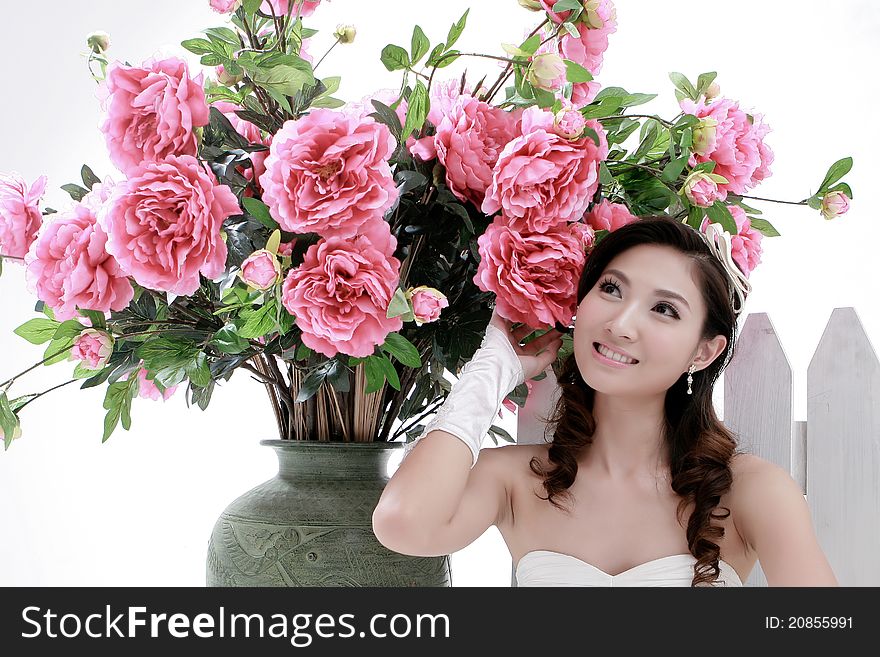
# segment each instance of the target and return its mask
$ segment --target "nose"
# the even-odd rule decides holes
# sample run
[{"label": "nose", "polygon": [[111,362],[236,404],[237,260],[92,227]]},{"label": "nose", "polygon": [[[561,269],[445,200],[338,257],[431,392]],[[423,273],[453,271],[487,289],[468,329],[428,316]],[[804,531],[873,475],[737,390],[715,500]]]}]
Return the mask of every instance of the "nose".
[{"label": "nose", "polygon": [[636,335],[635,318],[636,309],[634,304],[619,304],[617,312],[610,318],[606,324],[606,331],[612,336],[619,340],[634,340]]}]

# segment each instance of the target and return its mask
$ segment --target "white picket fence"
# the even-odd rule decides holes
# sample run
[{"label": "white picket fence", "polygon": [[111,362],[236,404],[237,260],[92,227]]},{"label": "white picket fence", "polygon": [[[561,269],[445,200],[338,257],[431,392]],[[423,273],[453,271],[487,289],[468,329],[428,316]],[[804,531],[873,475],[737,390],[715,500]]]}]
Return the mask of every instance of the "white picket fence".
[{"label": "white picket fence", "polygon": [[[742,449],[784,467],[800,485],[810,509],[817,537],[841,586],[880,586],[880,363],[854,308],[835,308],[811,360],[807,375],[807,421],[794,421],[792,414],[792,370],[767,313],[751,314],[745,319],[733,358],[723,376],[724,424],[737,435]],[[543,439],[545,426],[533,416],[547,413],[559,390],[551,376],[535,384],[525,409],[519,409],[517,435],[537,442]],[[745,584],[749,586],[767,586],[759,561]]]}]

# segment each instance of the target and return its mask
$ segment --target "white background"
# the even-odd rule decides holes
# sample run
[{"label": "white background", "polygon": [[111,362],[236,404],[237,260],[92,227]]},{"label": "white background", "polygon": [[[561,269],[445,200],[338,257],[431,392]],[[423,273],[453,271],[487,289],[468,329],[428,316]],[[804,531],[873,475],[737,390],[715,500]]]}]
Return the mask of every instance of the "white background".
[{"label": "white background", "polygon": [[[599,82],[661,96],[647,108],[669,118],[677,112],[667,72],[680,70],[693,80],[701,72],[715,70],[723,93],[764,116],[774,130],[766,139],[776,153],[772,176],[754,192],[758,196],[797,201],[812,194],[831,162],[850,154],[857,164],[848,179],[856,197],[849,215],[829,223],[806,207],[759,204],[783,237],[765,240],[763,262],[751,277],[754,290],[745,311],[768,312],[794,369],[795,419],[806,419],[806,369],[833,308],[854,305],[874,345],[880,340],[876,251],[879,235],[875,209],[878,89],[874,64],[880,60],[880,8],[867,0],[712,3],[683,0],[668,2],[630,0],[618,3],[618,32],[612,35]],[[182,389],[167,403],[136,399],[131,432],[118,431],[102,446],[103,388],[81,390],[74,384],[41,398],[22,413],[24,436],[0,457],[0,585],[203,585],[206,547],[214,520],[232,499],[275,473],[275,454],[257,441],[275,436],[274,420],[262,386],[241,371],[216,391],[208,412],[186,408]],[[115,175],[98,128],[101,116],[83,54],[86,33],[97,29],[111,33],[111,57],[137,64],[157,52],[183,55],[179,42],[224,21],[209,9],[207,0],[106,1],[5,3],[0,38],[6,58],[3,101],[0,105],[0,171],[18,170],[30,183],[41,173],[50,177],[44,204],[60,209],[69,201],[59,185],[77,181],[81,164],[88,163],[99,176]],[[448,27],[471,4],[469,24],[458,45],[462,51],[501,55],[500,42],[519,42],[537,18],[512,0],[410,2],[331,0],[308,23],[321,30],[310,49],[317,59],[331,42],[330,34],[338,23],[353,23],[359,31],[354,45],[337,47],[317,70],[321,76],[342,74],[341,99],[354,100],[383,87],[398,87],[400,75],[387,72],[378,59],[382,47],[391,41],[408,47],[412,24],[419,23],[433,43],[445,39]],[[21,268],[6,261],[0,287],[0,382],[40,360],[43,350],[13,335],[13,329],[33,317],[34,298],[26,291]],[[452,555],[455,586],[509,586],[511,558],[493,528],[471,546]],[[12,396],[43,390],[66,380],[74,365],[66,362],[28,374],[11,389]],[[494,62],[469,57],[444,71],[457,78],[467,66],[471,82],[499,70]]]}]

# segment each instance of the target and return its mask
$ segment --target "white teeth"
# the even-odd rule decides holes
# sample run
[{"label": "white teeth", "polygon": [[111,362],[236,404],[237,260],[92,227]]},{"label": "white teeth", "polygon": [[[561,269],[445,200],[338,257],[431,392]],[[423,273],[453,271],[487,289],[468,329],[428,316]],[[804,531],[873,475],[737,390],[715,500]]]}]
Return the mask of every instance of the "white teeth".
[{"label": "white teeth", "polygon": [[598,351],[604,356],[615,361],[627,364],[632,364],[636,362],[635,360],[627,358],[608,349],[600,344],[598,347]]}]

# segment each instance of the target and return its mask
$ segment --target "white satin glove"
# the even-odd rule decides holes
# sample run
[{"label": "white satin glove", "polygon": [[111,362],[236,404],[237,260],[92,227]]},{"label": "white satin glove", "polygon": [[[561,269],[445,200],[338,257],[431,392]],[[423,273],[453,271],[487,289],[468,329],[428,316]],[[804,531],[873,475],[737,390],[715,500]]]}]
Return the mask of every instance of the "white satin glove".
[{"label": "white satin glove", "polygon": [[434,417],[426,426],[421,435],[405,446],[403,459],[409,454],[418,442],[432,431],[439,429],[454,435],[465,443],[473,454],[472,468],[476,463],[483,439],[493,424],[506,396],[525,380],[525,375],[521,361],[504,331],[489,323],[480,347],[462,368],[459,377]]}]

